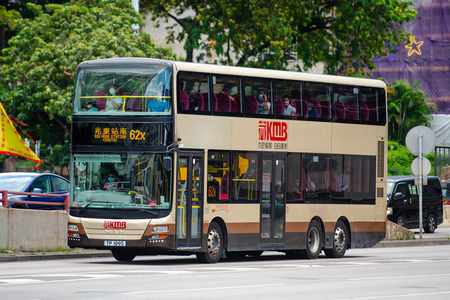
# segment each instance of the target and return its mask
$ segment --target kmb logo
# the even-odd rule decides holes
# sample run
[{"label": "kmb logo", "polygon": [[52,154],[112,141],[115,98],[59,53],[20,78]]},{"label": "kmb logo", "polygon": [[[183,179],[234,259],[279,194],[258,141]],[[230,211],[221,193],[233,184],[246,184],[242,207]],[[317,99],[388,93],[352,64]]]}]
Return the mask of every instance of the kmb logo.
[{"label": "kmb logo", "polygon": [[287,141],[287,123],[285,122],[260,121],[259,121],[259,140],[268,141]]},{"label": "kmb logo", "polygon": [[105,229],[126,229],[126,222],[108,221],[104,221],[104,225],[103,225]]}]

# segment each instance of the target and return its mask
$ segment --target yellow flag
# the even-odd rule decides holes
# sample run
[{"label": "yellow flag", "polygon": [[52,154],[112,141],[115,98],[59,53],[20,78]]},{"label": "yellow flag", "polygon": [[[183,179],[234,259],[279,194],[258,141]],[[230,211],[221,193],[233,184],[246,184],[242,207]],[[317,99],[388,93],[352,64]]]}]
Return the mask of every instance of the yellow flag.
[{"label": "yellow flag", "polygon": [[37,162],[37,164],[34,169],[38,167],[42,162],[31,149],[27,146],[18,133],[6,112],[1,102],[0,103],[0,154],[4,154],[8,155],[19,156],[32,161]]}]

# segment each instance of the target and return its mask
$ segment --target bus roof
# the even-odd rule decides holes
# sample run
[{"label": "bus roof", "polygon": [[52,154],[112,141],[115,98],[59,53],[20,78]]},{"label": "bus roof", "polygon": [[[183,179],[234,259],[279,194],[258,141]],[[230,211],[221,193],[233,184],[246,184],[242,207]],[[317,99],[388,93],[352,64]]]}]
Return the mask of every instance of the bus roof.
[{"label": "bus roof", "polygon": [[289,80],[296,80],[329,83],[336,83],[350,85],[368,86],[373,87],[386,88],[385,84],[382,80],[360,78],[344,76],[317,74],[289,71],[284,71],[254,68],[218,65],[201,63],[197,63],[174,61],[146,58],[115,58],[86,61],[79,64],[79,67],[86,67],[115,66],[123,64],[132,65],[137,65],[141,66],[147,64],[173,65],[177,71],[205,72],[214,74],[215,73],[220,74],[259,77],[266,78],[273,78]]},{"label": "bus roof", "polygon": [[345,76],[328,75],[308,73],[289,71],[285,71],[265,69],[251,68],[246,67],[226,66],[200,63],[180,62],[172,62],[178,71],[184,71],[212,73],[246,76],[281,79],[319,82],[328,83],[337,83],[349,85],[354,85],[375,87],[386,88],[386,84],[382,80],[360,78]]}]

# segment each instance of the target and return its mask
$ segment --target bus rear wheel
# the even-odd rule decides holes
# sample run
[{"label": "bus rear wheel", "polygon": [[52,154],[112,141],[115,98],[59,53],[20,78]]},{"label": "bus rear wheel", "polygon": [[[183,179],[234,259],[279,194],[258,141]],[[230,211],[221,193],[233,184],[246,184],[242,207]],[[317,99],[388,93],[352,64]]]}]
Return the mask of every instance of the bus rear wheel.
[{"label": "bus rear wheel", "polygon": [[208,230],[207,237],[207,247],[206,252],[197,253],[196,255],[199,260],[204,263],[214,263],[218,262],[221,257],[222,252],[223,248],[223,239],[222,232],[221,228],[218,223],[212,222]]},{"label": "bus rear wheel", "polygon": [[305,254],[306,258],[313,259],[317,259],[322,250],[323,238],[323,237],[320,224],[317,220],[313,220],[309,225],[306,237],[306,247]]},{"label": "bus rear wheel", "polygon": [[325,253],[327,257],[334,258],[339,258],[343,257],[347,249],[348,239],[348,231],[346,226],[342,220],[339,220],[336,224],[334,231],[333,240],[333,248],[331,249],[325,249]]},{"label": "bus rear wheel", "polygon": [[125,250],[121,250],[117,249],[115,250],[111,250],[113,257],[118,261],[126,261],[128,262],[133,260],[136,256],[136,252],[135,251]]}]

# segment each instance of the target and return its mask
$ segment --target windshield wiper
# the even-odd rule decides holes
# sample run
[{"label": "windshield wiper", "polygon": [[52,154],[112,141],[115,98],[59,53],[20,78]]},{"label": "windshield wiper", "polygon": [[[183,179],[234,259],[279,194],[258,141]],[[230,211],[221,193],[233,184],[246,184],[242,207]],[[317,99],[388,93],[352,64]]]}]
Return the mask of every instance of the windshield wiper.
[{"label": "windshield wiper", "polygon": [[96,203],[101,203],[103,204],[112,203],[109,201],[93,200],[91,201],[81,208],[77,213],[78,216],[81,216],[81,213],[91,205],[91,204]]}]

